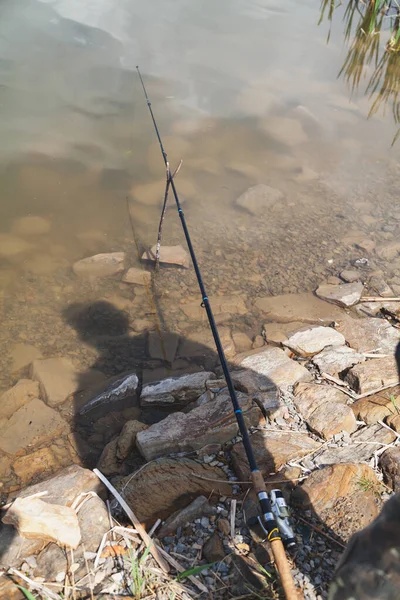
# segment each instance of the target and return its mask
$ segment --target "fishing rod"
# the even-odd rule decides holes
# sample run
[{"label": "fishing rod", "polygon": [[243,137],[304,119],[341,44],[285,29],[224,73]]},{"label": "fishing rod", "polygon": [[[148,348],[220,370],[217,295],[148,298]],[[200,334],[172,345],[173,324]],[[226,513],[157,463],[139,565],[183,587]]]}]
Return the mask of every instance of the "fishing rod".
[{"label": "fishing rod", "polygon": [[[265,483],[262,475],[257,466],[249,435],[237,397],[208,297],[194,250],[184,215],[181,206],[173,177],[170,172],[167,154],[164,148],[146,88],[138,66],[137,70],[154,127],[167,172],[167,182],[171,187],[198,282],[202,299],[202,305],[205,309],[231,399],[251,472],[251,479],[258,498],[261,510],[260,522],[270,543],[276,565],[287,600],[298,600],[299,596],[293,580],[283,544],[282,536],[289,546],[294,544],[294,536],[291,530],[284,507],[284,498],[279,490],[279,501],[272,504],[268,496]],[[277,524],[284,525],[283,536]]]}]

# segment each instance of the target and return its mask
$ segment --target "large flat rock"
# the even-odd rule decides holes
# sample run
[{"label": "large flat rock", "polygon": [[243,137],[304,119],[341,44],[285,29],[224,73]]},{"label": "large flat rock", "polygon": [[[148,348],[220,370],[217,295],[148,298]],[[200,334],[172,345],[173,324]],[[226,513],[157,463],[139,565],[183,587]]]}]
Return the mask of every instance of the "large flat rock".
[{"label": "large flat rock", "polygon": [[300,381],[309,381],[312,377],[311,373],[303,366],[297,362],[289,358],[284,351],[276,347],[267,347],[266,349],[238,357],[237,358],[239,366],[254,372],[269,379],[273,385],[281,389],[286,389]]},{"label": "large flat rock", "polygon": [[184,406],[197,399],[206,391],[206,382],[215,378],[215,374],[211,372],[199,372],[178,377],[173,377],[154,383],[143,386],[140,398],[140,403],[142,407],[161,406]]},{"label": "large flat rock", "polygon": [[320,373],[325,373],[329,375],[338,377],[342,372],[357,364],[365,361],[365,356],[352,348],[345,346],[329,346],[316,355],[312,359],[312,363],[318,367]]},{"label": "large flat rock", "polygon": [[20,408],[32,400],[32,399],[39,398],[39,384],[35,381],[25,379],[21,379],[15,385],[0,396],[0,419],[8,419]]},{"label": "large flat rock", "polygon": [[[181,266],[185,268],[190,268],[190,254],[180,245],[175,246],[160,246],[160,264],[176,266]],[[155,262],[156,258],[156,244],[149,249],[144,252],[141,258],[145,261]]]},{"label": "large flat rock", "polygon": [[231,485],[223,482],[228,478],[222,469],[201,464],[195,461],[186,458],[168,459],[163,458],[152,462],[145,466],[136,474],[128,476],[119,482],[118,487],[122,492],[123,496],[140,521],[148,526],[158,518],[165,519],[177,510],[185,507],[196,498],[201,495],[208,497],[212,494],[231,496]]},{"label": "large flat rock", "polygon": [[297,321],[305,323],[330,324],[343,315],[343,312],[337,307],[316,297],[311,293],[304,293],[300,294],[288,294],[270,297],[258,298],[254,304],[256,308],[262,312],[264,317],[270,321],[286,323]]},{"label": "large flat rock", "polygon": [[235,204],[256,216],[264,216],[265,211],[269,211],[277,205],[281,204],[285,201],[285,197],[282,191],[264,184],[259,184],[249,188],[236,200]]},{"label": "large flat rock", "polygon": [[[243,315],[247,313],[247,308],[243,296],[216,296],[210,298],[210,302],[214,315],[226,314],[233,315]],[[197,298],[196,300],[180,305],[180,308],[190,320],[205,321],[207,320],[207,313]]]},{"label": "large flat rock", "polygon": [[[194,451],[213,443],[225,443],[237,435],[238,427],[232,408],[231,400],[229,394],[223,392],[213,401],[204,404],[186,414],[180,412],[171,414],[165,419],[151,426],[147,430],[137,433],[136,444],[140,452],[147,461],[163,456],[167,456],[173,453]],[[238,401],[243,411],[243,415],[247,425],[257,425],[262,414],[249,398],[243,394],[238,393]]]},{"label": "large flat rock", "polygon": [[312,356],[322,351],[327,346],[342,346],[345,344],[345,340],[344,336],[331,327],[315,326],[303,328],[289,335],[287,340],[283,342],[283,345],[289,348],[299,355],[305,357]]},{"label": "large flat rock", "polygon": [[336,285],[324,284],[319,286],[315,293],[319,298],[343,307],[350,307],[358,303],[361,297],[363,290],[363,284],[360,282],[356,282],[352,283],[347,283]]},{"label": "large flat rock", "polygon": [[[264,477],[268,477],[271,474],[275,473],[288,461],[296,458],[300,458],[318,448],[319,444],[305,434],[294,434],[290,432],[262,431],[258,431],[251,436],[251,442],[258,467],[263,473]],[[243,444],[244,443],[240,442],[234,445],[232,452],[233,467],[240,481],[250,481],[250,471]]]},{"label": "large flat rock", "polygon": [[69,427],[67,423],[58,412],[48,406],[39,399],[33,399],[14,413],[0,434],[0,449],[7,454],[14,455],[27,450],[31,450],[40,445],[47,443],[61,435],[69,433]]},{"label": "large flat rock", "polygon": [[118,274],[124,270],[125,252],[115,252],[113,253],[101,253],[77,261],[73,266],[73,270],[76,275],[80,277],[91,277],[95,278],[102,277],[106,277]]},{"label": "large flat rock", "polygon": [[390,389],[388,392],[384,392],[361,399],[353,403],[351,407],[357,419],[364,421],[368,425],[384,420],[391,415],[398,416],[399,414],[392,402],[390,396]]},{"label": "large flat rock", "polygon": [[394,355],[398,344],[400,340],[399,330],[392,327],[388,321],[384,319],[371,317],[355,319],[348,315],[342,314],[337,320],[337,324],[336,329],[343,334],[348,344],[358,352],[368,353],[373,351],[381,353]]}]

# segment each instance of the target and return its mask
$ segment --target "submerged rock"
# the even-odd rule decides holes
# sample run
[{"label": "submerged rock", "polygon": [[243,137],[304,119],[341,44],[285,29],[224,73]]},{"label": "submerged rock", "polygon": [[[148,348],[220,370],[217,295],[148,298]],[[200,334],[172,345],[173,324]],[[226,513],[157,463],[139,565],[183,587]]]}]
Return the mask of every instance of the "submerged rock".
[{"label": "submerged rock", "polygon": [[43,358],[39,349],[32,345],[20,343],[15,343],[11,349],[12,367],[12,371],[16,372],[25,367],[31,364],[34,360]]},{"label": "submerged rock", "polygon": [[342,279],[347,283],[354,283],[360,281],[362,277],[362,275],[359,271],[351,270],[345,270],[340,273],[341,280]]},{"label": "submerged rock", "polygon": [[26,379],[20,379],[15,385],[0,396],[0,419],[9,419],[20,408],[32,400],[39,397],[39,384],[38,382]]},{"label": "submerged rock", "polygon": [[140,403],[142,407],[157,406],[185,406],[191,402],[198,399],[206,390],[206,382],[215,379],[215,374],[211,372],[200,372],[176,377],[172,377],[158,382],[145,385],[142,390],[140,398]]},{"label": "submerged rock", "polygon": [[323,301],[311,293],[304,293],[300,294],[287,294],[269,297],[262,297],[257,299],[254,304],[256,308],[262,312],[264,317],[268,320],[283,323],[297,322],[323,324],[329,325],[343,315],[342,311],[338,308],[331,304]]},{"label": "submerged rock", "polygon": [[22,254],[30,252],[33,248],[32,244],[16,236],[9,234],[2,233],[0,236],[0,258],[10,259]]},{"label": "submerged rock", "polygon": [[344,336],[331,327],[315,326],[314,327],[304,328],[289,335],[287,340],[282,343],[301,356],[312,356],[318,353],[327,346],[342,346],[345,344],[345,340]]},{"label": "submerged rock", "polygon": [[134,284],[144,286],[151,284],[151,273],[143,269],[137,268],[129,268],[121,279],[125,283]]},{"label": "submerged rock", "polygon": [[18,235],[41,235],[45,234],[49,232],[51,228],[51,223],[49,220],[39,216],[35,216],[29,215],[30,216],[21,217],[17,219],[13,222],[12,228],[12,232]]},{"label": "submerged rock", "polygon": [[[179,266],[186,268],[190,268],[190,256],[188,252],[180,245],[174,246],[161,246],[160,251],[160,264],[174,265]],[[141,258],[145,261],[150,261],[155,262],[156,258],[156,244],[149,249],[144,252]]]},{"label": "submerged rock", "polygon": [[236,200],[235,204],[251,213],[253,215],[258,216],[262,216],[266,211],[283,202],[285,198],[284,194],[279,190],[264,184],[258,184],[260,185],[253,186],[249,188]]},{"label": "submerged rock", "polygon": [[316,291],[316,295],[320,298],[343,307],[350,307],[358,303],[361,297],[364,285],[360,282],[354,282],[356,283],[351,283],[336,285],[328,285],[324,284],[319,286]]},{"label": "submerged rock", "polygon": [[139,382],[137,375],[134,373],[130,373],[111,382],[107,387],[81,407],[78,414],[83,415],[97,408],[111,405],[115,411],[115,405],[129,398],[134,402],[137,397],[137,393]]},{"label": "submerged rock", "polygon": [[77,261],[73,266],[73,270],[76,275],[82,277],[106,277],[118,274],[124,270],[125,252],[114,252],[112,253],[101,253]]}]

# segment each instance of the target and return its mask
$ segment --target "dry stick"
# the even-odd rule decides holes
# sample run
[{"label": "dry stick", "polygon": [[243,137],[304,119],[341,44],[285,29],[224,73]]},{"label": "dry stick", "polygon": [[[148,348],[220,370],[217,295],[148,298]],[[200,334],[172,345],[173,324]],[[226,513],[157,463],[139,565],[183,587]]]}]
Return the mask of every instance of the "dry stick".
[{"label": "dry stick", "polygon": [[50,590],[44,585],[33,580],[29,578],[15,568],[9,568],[8,573],[15,575],[30,585],[32,589],[36,590],[44,594],[51,600],[60,600],[60,596]]},{"label": "dry stick", "polygon": [[149,549],[153,557],[159,565],[162,570],[167,573],[169,572],[169,567],[167,563],[160,554],[159,549],[154,542],[149,536],[140,522],[126,502],[114,487],[98,469],[93,469],[93,471],[109,490],[117,500],[127,515],[129,517],[146,546],[149,546]]},{"label": "dry stick", "polygon": [[400,297],[387,297],[389,298],[381,297],[362,297],[359,302],[400,302]]},{"label": "dry stick", "polygon": [[235,535],[235,528],[236,512],[237,500],[233,499],[231,502],[230,526],[230,528],[231,538],[234,539]]},{"label": "dry stick", "polygon": [[[159,551],[165,558],[178,572],[182,573],[186,570],[179,562],[174,559],[162,548],[158,548]],[[208,594],[208,589],[198,580],[193,576],[191,575],[187,578],[201,591]]]},{"label": "dry stick", "polygon": [[159,266],[162,230],[163,223],[167,206],[169,189],[171,181],[179,171],[183,162],[181,158],[178,166],[172,175],[170,171],[169,162],[167,162],[166,169],[166,184],[163,205],[159,225],[157,241],[156,250],[155,265],[155,269],[157,273]]},{"label": "dry stick", "polygon": [[[193,472],[190,474],[194,477],[204,480],[212,482],[223,483],[231,485],[235,485],[239,484],[247,485],[252,484],[252,481],[236,481],[238,480],[232,481],[219,479],[215,479],[202,476]],[[306,478],[307,477],[302,477],[298,478],[294,478],[289,480],[278,480],[273,482],[274,484],[283,483],[288,483],[292,481],[300,481]],[[314,450],[315,453],[318,450]]]}]

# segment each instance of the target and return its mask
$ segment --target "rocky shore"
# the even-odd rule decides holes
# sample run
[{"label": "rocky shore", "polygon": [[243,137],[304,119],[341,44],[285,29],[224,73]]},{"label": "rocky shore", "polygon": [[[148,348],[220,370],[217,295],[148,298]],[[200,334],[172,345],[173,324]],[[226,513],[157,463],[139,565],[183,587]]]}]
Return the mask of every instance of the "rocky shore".
[{"label": "rocky shore", "polygon": [[[134,371],[120,367],[120,374],[112,376],[99,363],[80,371],[67,356],[46,357],[25,343],[18,350],[18,381],[2,394],[0,404],[0,468],[3,500],[0,549],[2,598],[22,597],[13,579],[42,598],[104,598],[130,594],[134,597],[183,598],[279,597],[279,586],[262,532],[247,523],[257,510],[245,454],[209,332],[196,327],[182,335],[155,329],[138,336],[132,351],[136,359],[142,350],[146,357]],[[400,302],[375,298],[377,286],[383,296],[395,295],[379,273],[350,269],[324,281],[315,292],[256,298],[253,308],[260,317],[259,330],[251,337],[220,315],[244,315],[248,309],[242,295],[218,296],[213,302],[222,340],[257,459],[269,489],[282,488],[292,509],[297,545],[290,558],[295,579],[306,600],[325,599],[335,565],[350,536],[374,520],[385,500],[399,487],[400,383],[398,356]],[[108,318],[119,331],[118,343],[132,344],[132,337],[127,336],[124,310],[105,303],[93,303],[91,312],[75,306],[67,315],[81,339],[94,339],[90,328]],[[146,270],[125,269],[123,252],[93,256],[73,265],[77,277],[122,275],[123,279],[145,289],[150,280]],[[180,305],[187,319],[201,324],[205,311],[194,301]],[[133,513],[134,521],[92,470],[95,466],[112,484]],[[186,251],[174,249],[172,261],[186,267]],[[154,540],[151,552],[142,525]],[[112,351],[112,339],[100,339]]]}]

